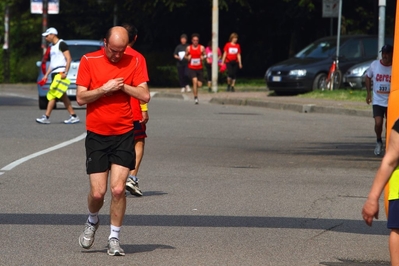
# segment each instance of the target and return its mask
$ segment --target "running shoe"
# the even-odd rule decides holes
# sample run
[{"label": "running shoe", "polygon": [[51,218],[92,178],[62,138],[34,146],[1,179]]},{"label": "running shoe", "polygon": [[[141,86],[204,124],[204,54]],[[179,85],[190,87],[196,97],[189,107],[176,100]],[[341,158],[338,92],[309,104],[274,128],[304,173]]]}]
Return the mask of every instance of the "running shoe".
[{"label": "running shoe", "polygon": [[374,150],[374,154],[378,156],[379,155],[381,154],[383,148],[383,144],[382,142],[378,142],[377,140],[376,145],[376,146]]},{"label": "running shoe", "polygon": [[181,93],[184,93],[185,92],[185,88],[183,87],[182,86]]},{"label": "running shoe", "polygon": [[71,117],[67,120],[64,120],[64,123],[67,124],[74,124],[80,122],[80,120],[78,116],[74,117],[75,116],[69,116]]},{"label": "running shoe", "polygon": [[132,196],[133,195],[139,197],[143,196],[143,194],[141,190],[139,189],[138,180],[136,181],[129,177],[126,182],[126,190],[128,190]]},{"label": "running shoe", "polygon": [[47,115],[42,115],[42,116],[41,118],[37,118],[36,121],[37,123],[44,124],[50,124],[50,120],[45,116]]},{"label": "running shoe", "polygon": [[198,98],[196,98],[194,99],[195,103],[195,104],[199,104],[199,102]]},{"label": "running shoe", "polygon": [[108,255],[115,256],[124,256],[125,254],[124,250],[120,247],[120,243],[118,239],[116,238],[110,238],[108,241],[108,249],[107,251]]},{"label": "running shoe", "polygon": [[90,223],[87,221],[85,224],[85,228],[81,235],[79,237],[79,244],[82,248],[89,249],[93,245],[95,237],[95,233],[99,226],[99,221],[94,225]]}]

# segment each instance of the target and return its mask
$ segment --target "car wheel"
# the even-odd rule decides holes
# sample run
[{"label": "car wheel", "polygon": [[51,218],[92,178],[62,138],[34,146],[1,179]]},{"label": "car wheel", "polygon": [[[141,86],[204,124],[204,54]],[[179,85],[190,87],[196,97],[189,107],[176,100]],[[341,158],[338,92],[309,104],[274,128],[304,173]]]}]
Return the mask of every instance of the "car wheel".
[{"label": "car wheel", "polygon": [[39,97],[39,109],[43,110],[47,109],[47,106],[48,102],[47,97]]},{"label": "car wheel", "polygon": [[326,88],[326,84],[327,74],[323,73],[319,73],[316,77],[313,82],[313,86],[312,90],[325,90]]}]

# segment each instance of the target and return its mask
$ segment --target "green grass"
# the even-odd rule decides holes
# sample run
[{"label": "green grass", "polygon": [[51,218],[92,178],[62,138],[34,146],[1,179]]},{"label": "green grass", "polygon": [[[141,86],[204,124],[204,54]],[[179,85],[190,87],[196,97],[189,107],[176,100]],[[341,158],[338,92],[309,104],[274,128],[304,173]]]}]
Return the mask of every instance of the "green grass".
[{"label": "green grass", "polygon": [[305,98],[324,99],[339,100],[356,101],[360,101],[364,102],[366,98],[366,90],[360,90],[344,89],[341,89],[332,91],[326,90],[324,91],[318,90],[307,93],[298,95],[298,97]]}]

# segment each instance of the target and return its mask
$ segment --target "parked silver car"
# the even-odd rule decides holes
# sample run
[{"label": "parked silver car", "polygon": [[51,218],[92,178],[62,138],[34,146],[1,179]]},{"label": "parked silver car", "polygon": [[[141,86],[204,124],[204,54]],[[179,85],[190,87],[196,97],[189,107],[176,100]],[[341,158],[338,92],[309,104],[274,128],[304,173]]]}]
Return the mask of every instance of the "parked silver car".
[{"label": "parked silver car", "polygon": [[364,89],[365,87],[365,75],[367,71],[374,59],[373,60],[369,60],[355,65],[348,69],[348,71],[344,74],[343,79],[344,84],[349,86],[354,89]]},{"label": "parked silver car", "polygon": [[[91,52],[101,49],[103,45],[103,41],[93,40],[64,40],[68,45],[69,49],[72,59],[71,65],[67,77],[71,82],[68,88],[67,93],[68,97],[72,100],[76,100],[76,79],[81,57],[85,54]],[[46,109],[48,101],[46,96],[52,81],[49,75],[47,82],[42,86],[38,84],[39,108],[42,109]],[[41,69],[43,61],[38,61],[36,64],[39,69],[39,73],[37,79],[38,82],[41,81],[44,75]],[[49,65],[49,61],[46,64],[47,68]]]}]

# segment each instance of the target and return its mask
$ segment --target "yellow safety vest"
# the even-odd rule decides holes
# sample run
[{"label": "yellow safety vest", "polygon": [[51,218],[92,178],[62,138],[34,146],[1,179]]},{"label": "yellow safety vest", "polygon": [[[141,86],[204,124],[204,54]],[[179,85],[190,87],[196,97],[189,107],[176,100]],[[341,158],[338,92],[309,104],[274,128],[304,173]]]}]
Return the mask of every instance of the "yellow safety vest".
[{"label": "yellow safety vest", "polygon": [[58,99],[62,97],[63,94],[67,91],[68,87],[70,84],[70,80],[66,78],[64,79],[61,78],[61,74],[56,74],[50,86],[48,94],[50,94]]}]

